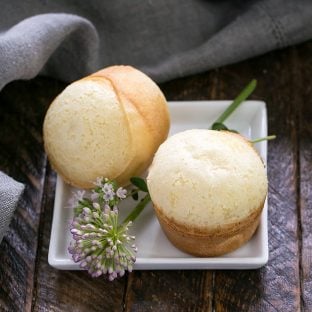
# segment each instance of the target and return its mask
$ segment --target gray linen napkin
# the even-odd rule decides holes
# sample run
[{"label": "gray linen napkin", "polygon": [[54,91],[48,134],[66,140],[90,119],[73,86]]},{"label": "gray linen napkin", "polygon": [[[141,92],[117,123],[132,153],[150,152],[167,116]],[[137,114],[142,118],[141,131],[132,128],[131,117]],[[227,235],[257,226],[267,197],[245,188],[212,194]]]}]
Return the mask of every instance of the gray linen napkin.
[{"label": "gray linen napkin", "polygon": [[97,33],[93,25],[88,21],[80,17],[67,14],[42,14],[24,20],[19,23],[0,35],[0,89],[7,83],[13,80],[20,79],[29,79],[35,77],[42,69],[45,64],[51,76],[65,80],[70,81],[89,72],[94,66],[97,60],[98,44],[98,38]]},{"label": "gray linen napkin", "polygon": [[141,69],[158,82],[201,72],[227,64],[232,63],[312,38],[312,0],[223,0],[219,1],[187,0],[116,0],[112,1],[94,0],[62,0],[46,1],[31,0],[25,1],[11,0],[1,2],[0,19],[0,89],[7,83],[16,79],[30,79],[39,73],[70,81],[100,68],[113,64],[131,64]]},{"label": "gray linen napkin", "polygon": [[[276,49],[301,42],[312,38],[312,0],[306,0],[209,0],[130,0],[116,0],[112,1],[96,0],[63,0],[45,1],[31,0],[25,1],[12,0],[1,2],[0,19],[0,89],[11,81],[18,79],[31,79],[39,73],[67,81],[71,81],[98,69],[114,64],[130,64],[144,71],[158,82],[197,73],[252,57]],[[0,243],[4,231],[8,224],[23,186],[0,173]]]},{"label": "gray linen napkin", "polygon": [[0,171],[0,200],[1,198],[0,205],[0,243],[4,235],[7,230],[14,211],[21,195],[24,189],[24,184],[17,182]]}]

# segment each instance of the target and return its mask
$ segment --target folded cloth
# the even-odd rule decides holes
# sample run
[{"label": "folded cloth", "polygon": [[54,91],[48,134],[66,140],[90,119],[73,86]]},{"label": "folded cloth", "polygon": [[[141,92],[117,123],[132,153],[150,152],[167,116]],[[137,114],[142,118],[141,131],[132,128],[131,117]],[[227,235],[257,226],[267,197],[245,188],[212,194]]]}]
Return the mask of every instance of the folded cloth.
[{"label": "folded cloth", "polygon": [[0,83],[0,89],[7,83],[13,80],[20,79],[28,79],[32,78],[38,74],[46,63],[45,68],[51,76],[69,81],[87,73],[94,68],[97,60],[98,44],[98,38],[97,33],[92,24],[88,21],[80,17],[67,14],[42,14],[24,20],[19,23],[0,35],[0,70],[1,74]]},{"label": "folded cloth", "polygon": [[4,235],[8,228],[11,219],[20,197],[24,189],[24,184],[17,182],[0,171],[0,199],[1,197],[0,206],[0,244]]},{"label": "folded cloth", "polygon": [[[29,79],[39,74],[47,75],[66,81],[71,81],[103,67],[114,64],[130,64],[142,70],[158,82],[197,73],[239,61],[276,49],[301,42],[312,38],[312,0],[223,0],[219,1],[211,0],[116,0],[112,1],[92,0],[63,0],[45,1],[31,0],[25,1],[11,0],[1,2],[0,19],[0,89],[9,82],[18,79]],[[0,240],[6,228],[22,189],[21,185],[0,173],[0,192],[5,198],[0,205]]]},{"label": "folded cloth", "polygon": [[2,2],[0,16],[0,88],[10,81],[17,79],[30,79],[39,73],[70,81],[100,68],[113,64],[130,64],[144,71],[159,83],[170,79],[201,72],[227,64],[232,63],[312,38],[312,0],[224,0],[220,1],[210,0],[130,0],[103,1],[99,0],[77,0],[73,1],[63,0],[45,1],[31,0],[25,1],[11,0]]}]

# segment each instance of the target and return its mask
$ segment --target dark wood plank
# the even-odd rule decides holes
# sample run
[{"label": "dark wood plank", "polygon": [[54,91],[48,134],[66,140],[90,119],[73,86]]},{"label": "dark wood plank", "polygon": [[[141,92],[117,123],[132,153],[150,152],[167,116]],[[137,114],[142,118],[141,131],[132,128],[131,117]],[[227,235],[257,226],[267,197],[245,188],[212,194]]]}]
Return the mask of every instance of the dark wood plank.
[{"label": "dark wood plank", "polygon": [[175,312],[211,311],[212,303],[212,276],[211,272],[192,271],[137,271],[129,276],[128,285],[126,295],[125,311],[146,312],[150,311],[169,312]]},{"label": "dark wood plank", "polygon": [[300,307],[300,292],[298,255],[299,251],[298,240],[297,191],[297,150],[298,146],[297,139],[298,135],[295,125],[297,118],[296,100],[298,95],[298,82],[291,73],[297,70],[297,60],[293,54],[294,48],[289,48],[282,51],[278,51],[256,59],[220,70],[220,82],[223,86],[220,92],[220,97],[234,96],[237,89],[237,84],[244,84],[249,79],[253,77],[258,79],[258,86],[253,96],[254,99],[262,99],[267,101],[269,121],[269,132],[277,135],[277,139],[269,143],[268,160],[269,195],[268,199],[269,207],[269,246],[270,258],[268,264],[260,270],[246,271],[221,271],[216,273],[215,281],[215,311],[298,311]]},{"label": "dark wood plank", "polygon": [[298,70],[297,78],[300,83],[298,86],[301,96],[299,104],[301,111],[297,125],[299,129],[299,143],[300,185],[299,189],[300,201],[301,231],[302,235],[301,254],[301,285],[302,289],[301,293],[302,299],[302,310],[307,312],[312,310],[312,226],[311,222],[312,218],[312,85],[311,81],[312,71],[312,60],[311,56],[312,50],[312,43],[298,50],[298,59],[302,60],[301,65]]},{"label": "dark wood plank", "polygon": [[4,88],[0,95],[0,169],[19,181],[26,183],[26,189],[14,215],[9,229],[0,246],[0,311],[30,311],[32,301],[38,230],[46,161],[46,157],[42,148],[41,129],[42,119],[48,103],[60,89],[60,84],[43,79],[32,82],[15,82]]}]

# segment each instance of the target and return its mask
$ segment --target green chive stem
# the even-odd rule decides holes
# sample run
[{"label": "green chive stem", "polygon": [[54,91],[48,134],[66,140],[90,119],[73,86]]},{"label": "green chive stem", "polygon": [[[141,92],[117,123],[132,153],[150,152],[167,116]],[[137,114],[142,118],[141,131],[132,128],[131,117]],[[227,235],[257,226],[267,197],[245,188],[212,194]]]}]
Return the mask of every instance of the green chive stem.
[{"label": "green chive stem", "polygon": [[255,89],[257,84],[257,82],[254,78],[241,92],[234,100],[231,104],[219,117],[215,122],[216,123],[223,123],[237,108],[242,102],[246,100]]},{"label": "green chive stem", "polygon": [[276,135],[271,135],[269,136],[268,136],[252,140],[250,142],[253,144],[263,141],[268,140],[266,141],[272,140],[276,138]]},{"label": "green chive stem", "polygon": [[134,221],[139,215],[143,210],[148,203],[150,202],[151,198],[148,192],[145,196],[130,213],[125,219],[123,222],[123,223],[127,223],[130,221]]}]

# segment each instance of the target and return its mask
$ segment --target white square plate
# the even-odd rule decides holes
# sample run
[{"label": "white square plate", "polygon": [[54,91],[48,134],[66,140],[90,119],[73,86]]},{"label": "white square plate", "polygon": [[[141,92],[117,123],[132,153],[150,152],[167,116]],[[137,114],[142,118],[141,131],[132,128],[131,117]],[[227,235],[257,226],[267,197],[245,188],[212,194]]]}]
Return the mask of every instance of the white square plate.
[{"label": "white square plate", "polygon": [[[137,259],[133,269],[142,270],[175,269],[250,269],[262,267],[268,260],[267,204],[265,203],[259,227],[250,241],[235,251],[219,257],[200,258],[181,252],[170,243],[162,231],[153,210],[152,205],[148,205],[132,226],[131,231],[136,237],[136,244],[138,248]],[[48,260],[50,265],[58,269],[77,270],[81,268],[74,262],[67,250],[71,237],[69,225],[73,215],[72,209],[65,209],[74,188],[67,186],[58,175],[57,180],[50,244]],[[184,130],[198,128],[209,128],[212,123],[224,110],[232,102],[228,101],[184,101],[182,102],[169,102],[169,107],[171,118],[171,124],[170,135]],[[258,101],[245,101],[229,118],[226,123],[229,128],[238,130],[242,134],[249,138],[255,139],[267,135],[267,119],[265,103]],[[255,144],[265,164],[267,163],[267,141]],[[122,202],[125,204],[120,208],[121,220],[134,206],[130,198]]]}]

